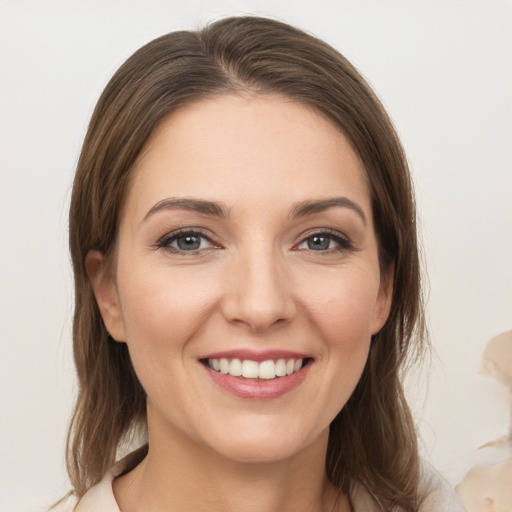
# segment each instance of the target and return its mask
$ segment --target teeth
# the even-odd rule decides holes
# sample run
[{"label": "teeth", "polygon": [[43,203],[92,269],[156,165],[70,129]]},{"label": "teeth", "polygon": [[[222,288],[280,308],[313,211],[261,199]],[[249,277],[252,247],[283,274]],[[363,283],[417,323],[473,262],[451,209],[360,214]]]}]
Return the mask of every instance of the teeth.
[{"label": "teeth", "polygon": [[275,365],[274,361],[270,360],[269,361],[265,361],[259,364],[259,372],[258,377],[261,379],[266,379],[266,380],[275,378],[276,375],[275,370]]},{"label": "teeth", "polygon": [[276,376],[280,377],[288,375],[287,374],[286,367],[286,363],[284,359],[281,359],[275,362],[275,372]]},{"label": "teeth", "polygon": [[242,376],[246,378],[257,378],[259,374],[259,365],[257,362],[249,360],[244,360],[242,363]]},{"label": "teeth", "polygon": [[222,358],[219,362],[220,364],[220,373],[224,374],[228,374],[229,372],[229,363],[227,359]]},{"label": "teeth", "polygon": [[241,376],[245,378],[253,379],[257,378],[265,380],[269,380],[278,377],[283,377],[295,373],[301,369],[303,364],[303,359],[280,359],[276,361],[272,360],[267,360],[260,363],[250,360],[246,360],[221,358],[219,359],[208,359],[207,363],[209,368],[220,373],[238,377]]},{"label": "teeth", "polygon": [[229,367],[229,374],[233,376],[241,376],[242,374],[242,364],[240,360],[238,359],[234,359],[230,362]]}]

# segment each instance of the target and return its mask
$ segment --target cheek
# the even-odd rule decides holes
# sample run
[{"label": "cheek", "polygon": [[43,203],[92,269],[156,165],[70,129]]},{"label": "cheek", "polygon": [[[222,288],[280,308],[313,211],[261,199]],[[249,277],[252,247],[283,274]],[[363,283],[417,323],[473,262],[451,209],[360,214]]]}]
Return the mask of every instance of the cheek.
[{"label": "cheek", "polygon": [[379,280],[372,274],[368,275],[363,271],[357,270],[333,273],[322,280],[325,286],[316,286],[313,292],[303,301],[311,319],[322,333],[324,339],[334,346],[344,347],[349,351],[358,347],[363,342],[370,341],[375,316],[379,286]]},{"label": "cheek", "polygon": [[187,379],[185,365],[195,361],[190,355],[196,339],[216,303],[215,287],[201,275],[194,276],[193,272],[178,272],[160,268],[146,271],[137,277],[135,272],[128,278],[118,281],[124,285],[119,290],[127,343],[135,370],[148,396],[155,398],[162,396],[167,399],[173,392],[173,386],[169,386],[169,379]]},{"label": "cheek", "polygon": [[[193,272],[178,272],[160,268],[146,271],[137,279],[135,271],[129,279],[119,280],[124,286],[119,290],[122,301],[122,311],[125,324],[126,339],[134,369],[147,395],[148,402],[158,409],[168,403],[173,403],[173,417],[177,422],[180,416],[186,416],[181,408],[183,392],[189,397],[188,403],[195,403],[194,383],[190,381],[190,371],[197,362],[193,356],[194,340],[199,338],[207,318],[215,307],[216,300],[215,293],[216,287],[203,276],[193,276]],[[191,382],[184,392],[183,382]]]},{"label": "cheek", "polygon": [[366,363],[371,341],[373,321],[379,285],[378,281],[373,275],[359,272],[340,272],[323,281],[326,286],[315,288],[316,292],[309,295],[309,300],[304,305],[308,312],[307,316],[312,323],[312,327],[319,335],[324,342],[325,350],[321,367],[324,373],[322,383],[325,387],[318,395],[326,398],[325,409],[330,421],[343,408],[358,383]]},{"label": "cheek", "polygon": [[193,272],[174,272],[169,269],[165,271],[146,272],[138,279],[124,280],[124,287],[120,289],[120,295],[122,299],[122,310],[128,342],[134,344],[145,340],[150,343],[163,343],[170,346],[175,345],[188,338],[197,330],[201,328],[202,320],[207,316],[216,302],[215,291],[216,287],[201,275]]}]

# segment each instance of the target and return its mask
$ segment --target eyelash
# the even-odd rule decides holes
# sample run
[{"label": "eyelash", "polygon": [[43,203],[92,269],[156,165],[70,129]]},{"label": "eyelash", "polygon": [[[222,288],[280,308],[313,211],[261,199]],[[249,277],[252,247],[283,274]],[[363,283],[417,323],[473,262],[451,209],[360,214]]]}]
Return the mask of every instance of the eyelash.
[{"label": "eyelash", "polygon": [[[325,230],[312,232],[303,237],[299,243],[293,246],[293,250],[305,250],[310,253],[319,254],[331,254],[337,252],[347,252],[355,250],[354,246],[348,238],[335,231],[324,229]],[[196,255],[205,250],[212,247],[202,248],[200,247],[195,250],[184,250],[170,245],[182,237],[196,237],[200,239],[205,240],[215,248],[221,248],[221,246],[210,237],[200,230],[187,228],[164,235],[154,246],[158,249],[163,249],[174,254],[179,254]],[[333,248],[329,248],[325,250],[305,249],[299,249],[300,246],[315,237],[326,238],[334,242],[339,245]]]}]

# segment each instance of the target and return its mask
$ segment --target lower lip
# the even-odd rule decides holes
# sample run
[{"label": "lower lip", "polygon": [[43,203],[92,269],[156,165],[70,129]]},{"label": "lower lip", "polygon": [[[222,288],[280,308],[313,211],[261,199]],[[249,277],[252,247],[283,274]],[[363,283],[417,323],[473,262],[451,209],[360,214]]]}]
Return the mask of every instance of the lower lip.
[{"label": "lower lip", "polygon": [[288,376],[281,377],[277,377],[273,379],[248,379],[241,377],[235,377],[228,374],[223,374],[204,366],[210,377],[218,386],[238,397],[246,399],[259,400],[270,400],[278,398],[298,387],[302,382],[308,373],[311,363],[308,363],[295,373]]}]

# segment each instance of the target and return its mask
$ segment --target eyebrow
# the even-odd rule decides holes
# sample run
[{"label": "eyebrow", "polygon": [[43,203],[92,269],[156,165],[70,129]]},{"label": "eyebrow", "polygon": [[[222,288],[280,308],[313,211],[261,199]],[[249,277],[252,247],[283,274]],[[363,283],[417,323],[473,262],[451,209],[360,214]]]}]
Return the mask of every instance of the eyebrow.
[{"label": "eyebrow", "polygon": [[228,215],[227,209],[219,203],[210,201],[190,198],[167,198],[157,203],[148,211],[143,220],[144,221],[157,212],[163,210],[174,209],[176,208],[184,210],[192,211],[208,215],[219,217],[227,217]]},{"label": "eyebrow", "polygon": [[301,217],[312,214],[322,212],[333,207],[338,207],[347,208],[355,212],[361,219],[366,227],[367,219],[361,207],[351,200],[345,197],[336,197],[322,200],[303,201],[294,206],[291,212],[291,217],[294,218]]},{"label": "eyebrow", "polygon": [[[183,210],[192,211],[207,215],[223,218],[227,218],[229,214],[227,208],[220,203],[211,201],[191,198],[168,198],[158,202],[148,211],[143,220],[144,221],[159,211],[178,208]],[[356,213],[366,226],[367,221],[366,217],[361,207],[351,200],[345,197],[337,197],[320,200],[309,200],[298,203],[293,207],[290,213],[290,217],[294,218],[303,217],[312,214],[319,213],[331,208],[336,207],[348,208]]]}]

